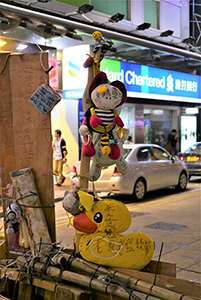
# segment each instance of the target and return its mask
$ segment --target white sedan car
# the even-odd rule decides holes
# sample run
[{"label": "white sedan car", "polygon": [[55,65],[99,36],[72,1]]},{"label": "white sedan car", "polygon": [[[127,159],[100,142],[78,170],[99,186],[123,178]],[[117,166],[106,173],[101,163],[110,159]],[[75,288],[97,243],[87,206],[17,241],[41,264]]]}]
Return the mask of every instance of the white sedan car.
[{"label": "white sedan car", "polygon": [[[123,146],[126,160],[129,166],[129,172],[123,176],[118,171],[115,165],[110,166],[102,169],[100,178],[94,182],[96,192],[103,192],[119,194],[126,194],[133,195],[136,200],[142,200],[144,197],[146,192],[164,188],[174,186],[181,191],[185,191],[188,181],[188,170],[186,164],[181,161],[178,161],[177,157],[173,157],[163,148],[157,145],[151,144],[136,144],[130,145],[124,144]],[[71,173],[71,182],[73,187],[79,186],[80,177],[74,177],[74,175],[80,175],[80,161],[73,166]],[[93,187],[92,182],[89,182],[88,189],[89,192],[93,192]]]}]

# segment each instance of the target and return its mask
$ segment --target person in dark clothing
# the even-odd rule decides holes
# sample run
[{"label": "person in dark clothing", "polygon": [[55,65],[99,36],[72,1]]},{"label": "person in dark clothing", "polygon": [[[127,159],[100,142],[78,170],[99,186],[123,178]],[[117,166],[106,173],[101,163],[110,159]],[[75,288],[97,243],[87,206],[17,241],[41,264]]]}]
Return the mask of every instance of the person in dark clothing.
[{"label": "person in dark clothing", "polygon": [[59,186],[65,181],[65,178],[62,173],[63,171],[63,165],[66,161],[67,150],[66,149],[66,143],[64,139],[62,138],[61,137],[61,131],[58,129],[59,130],[55,130],[54,135],[55,135],[55,139],[52,145],[54,153],[53,167],[53,171],[54,175],[58,176],[58,181],[56,185]]},{"label": "person in dark clothing", "polygon": [[177,154],[177,139],[176,135],[177,133],[176,129],[172,129],[171,133],[168,135],[168,141],[171,145],[171,149],[170,152],[172,156],[173,154],[173,156]]}]

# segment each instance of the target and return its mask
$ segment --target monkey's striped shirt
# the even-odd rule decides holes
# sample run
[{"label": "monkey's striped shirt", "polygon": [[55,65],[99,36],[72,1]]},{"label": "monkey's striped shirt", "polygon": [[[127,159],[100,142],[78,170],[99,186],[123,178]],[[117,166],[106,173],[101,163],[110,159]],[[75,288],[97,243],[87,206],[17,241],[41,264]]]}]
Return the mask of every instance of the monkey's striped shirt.
[{"label": "monkey's striped shirt", "polygon": [[115,116],[113,110],[103,110],[96,108],[95,107],[95,112],[97,117],[99,117],[102,121],[104,126],[106,126],[111,123],[112,123]]}]

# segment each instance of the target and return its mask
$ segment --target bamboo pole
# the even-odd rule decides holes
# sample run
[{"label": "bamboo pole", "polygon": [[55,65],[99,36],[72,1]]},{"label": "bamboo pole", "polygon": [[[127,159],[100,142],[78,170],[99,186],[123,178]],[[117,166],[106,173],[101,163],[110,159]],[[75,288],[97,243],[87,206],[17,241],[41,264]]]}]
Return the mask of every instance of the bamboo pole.
[{"label": "bamboo pole", "polygon": [[[99,267],[96,273],[98,275],[96,276],[102,275],[104,274],[109,276],[109,277],[113,276],[113,280],[117,282],[120,282],[126,286],[132,289],[135,284],[135,290],[139,291],[143,293],[148,294],[148,293],[153,296],[165,300],[180,300],[182,296],[182,300],[189,300],[194,298],[192,298],[184,295],[184,296],[178,293],[164,289],[155,285],[152,288],[152,284],[143,281],[138,279],[131,276],[126,275],[122,273],[113,271],[109,269],[103,267]],[[78,258],[74,258],[76,259],[72,259],[71,263],[72,267],[82,270],[91,274],[95,274],[94,273],[98,266]],[[71,259],[71,255],[66,253],[58,255],[53,261],[58,264],[61,263],[64,267],[64,261],[65,260],[61,261],[65,257],[67,261]]]},{"label": "bamboo pole", "polygon": [[[82,103],[84,112],[86,112],[88,108],[90,108],[93,104],[89,96],[89,87],[95,75],[96,75],[95,70],[96,68],[97,70],[99,69],[98,65],[101,53],[101,46],[97,51],[94,57],[94,64],[88,68],[88,79],[87,84],[85,90],[85,95],[84,95]],[[90,157],[87,157],[82,154],[81,155],[81,160],[80,175],[83,176],[88,176],[89,172],[90,161]],[[88,187],[88,179],[83,177],[80,181],[80,187],[85,190],[87,191]]]},{"label": "bamboo pole", "polygon": [[[94,279],[91,277],[85,276],[77,273],[64,270],[62,274],[60,269],[52,266],[50,266],[45,269],[46,275],[50,276],[55,279],[61,278],[60,279],[62,280],[85,287],[86,288],[95,290],[104,293],[108,293],[108,294],[123,298],[124,299],[136,299],[136,297],[134,296],[140,297],[141,300],[146,300],[146,295],[144,295],[139,292],[126,290],[122,287],[112,283],[107,284],[107,282],[104,282],[100,280]],[[43,264],[39,262],[35,262],[33,267],[34,271],[38,272],[43,273],[44,264],[43,266]],[[17,261],[18,261],[19,266],[23,266],[26,267],[26,263],[28,264],[27,260],[23,257],[18,257]],[[161,298],[149,297],[151,298],[148,299],[153,300],[161,299]],[[190,300],[190,297],[189,299],[185,298],[183,299],[186,300]]]},{"label": "bamboo pole", "polygon": [[10,173],[11,178],[15,189],[16,195],[18,199],[18,204],[21,205],[22,213],[22,219],[25,225],[24,228],[26,228],[26,233],[24,238],[29,245],[33,256],[37,255],[40,251],[41,255],[48,255],[52,248],[52,243],[44,214],[42,207],[41,209],[41,204],[35,184],[34,177],[31,168],[27,168],[16,171]]}]

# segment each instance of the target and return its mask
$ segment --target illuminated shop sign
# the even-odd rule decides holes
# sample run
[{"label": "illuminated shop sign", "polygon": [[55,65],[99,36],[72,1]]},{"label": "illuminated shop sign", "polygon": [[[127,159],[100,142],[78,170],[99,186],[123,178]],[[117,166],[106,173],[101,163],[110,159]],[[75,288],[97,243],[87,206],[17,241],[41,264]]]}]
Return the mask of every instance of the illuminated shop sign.
[{"label": "illuminated shop sign", "polygon": [[126,85],[128,97],[136,97],[169,100],[177,101],[200,102],[201,96],[201,77],[195,75],[173,71],[169,70],[161,69],[140,65],[133,64],[117,61],[105,59],[101,63],[101,70],[106,73],[110,81],[118,80],[122,81]]},{"label": "illuminated shop sign", "polygon": [[81,46],[76,46],[70,47],[63,49],[63,65],[62,69],[63,73],[63,89],[66,90],[72,90],[83,89],[86,87],[88,75],[88,69],[83,67],[84,62],[85,62],[88,57],[87,55],[88,53],[89,55],[90,51],[89,45],[79,45]]},{"label": "illuminated shop sign", "polygon": [[81,90],[67,90],[63,92],[63,98],[66,99],[81,99],[83,97],[84,89],[79,89]]}]

